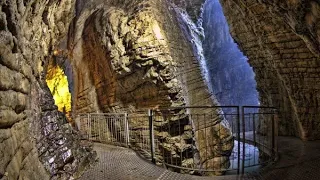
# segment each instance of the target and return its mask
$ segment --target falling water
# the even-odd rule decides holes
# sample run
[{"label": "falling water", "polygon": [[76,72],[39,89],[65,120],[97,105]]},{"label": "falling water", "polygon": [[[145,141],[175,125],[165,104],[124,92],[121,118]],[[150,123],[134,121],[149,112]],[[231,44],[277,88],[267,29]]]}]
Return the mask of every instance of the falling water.
[{"label": "falling water", "polygon": [[[202,18],[200,17],[197,23],[198,24],[194,23],[188,14],[185,10],[178,7],[173,4],[173,8],[177,16],[177,19],[181,28],[182,29],[187,40],[189,40],[192,45],[194,55],[196,56],[198,61],[200,65],[202,76],[205,79],[209,92],[212,93],[212,86],[210,82],[209,74],[207,68],[206,61],[203,53],[202,40],[203,38],[204,40],[204,32],[202,26]],[[200,161],[200,156],[199,152],[197,148],[198,146],[196,141],[195,140],[194,153],[194,164],[197,168],[201,168]],[[185,99],[188,100],[188,98]]]},{"label": "falling water", "polygon": [[204,38],[204,31],[202,27],[202,16],[200,16],[197,23],[193,22],[193,21],[185,10],[173,5],[175,11],[178,17],[179,24],[183,31],[185,35],[192,45],[194,54],[195,54],[200,65],[202,74],[204,78],[209,89],[210,94],[212,91],[212,86],[210,80],[209,73],[207,69],[206,58],[205,60],[204,51],[202,45],[202,41]]}]

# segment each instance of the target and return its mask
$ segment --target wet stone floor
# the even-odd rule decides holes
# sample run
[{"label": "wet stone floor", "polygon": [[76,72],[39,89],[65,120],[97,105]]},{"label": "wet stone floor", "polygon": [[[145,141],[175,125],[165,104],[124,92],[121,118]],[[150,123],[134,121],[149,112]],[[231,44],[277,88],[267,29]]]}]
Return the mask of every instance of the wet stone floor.
[{"label": "wet stone floor", "polygon": [[[147,180],[192,180],[227,179],[231,180],[238,179],[252,179],[275,180],[320,180],[320,140],[304,142],[297,138],[291,137],[278,137],[279,158],[278,161],[259,170],[259,173],[249,173],[241,177],[234,175],[208,177],[204,177],[187,175],[172,172],[161,167],[153,165],[146,160],[137,155],[133,150],[124,148],[95,143],[94,148],[97,152],[99,160],[96,165],[87,171],[85,173],[80,179],[85,180]],[[251,159],[255,157],[258,153],[255,148],[248,148],[251,149],[256,153],[251,153]]]}]

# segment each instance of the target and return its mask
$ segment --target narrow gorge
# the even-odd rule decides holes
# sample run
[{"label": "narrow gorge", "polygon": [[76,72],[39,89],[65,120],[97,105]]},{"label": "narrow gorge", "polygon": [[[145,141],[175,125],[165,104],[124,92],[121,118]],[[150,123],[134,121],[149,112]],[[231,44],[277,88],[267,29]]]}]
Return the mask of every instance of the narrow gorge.
[{"label": "narrow gorge", "polygon": [[[75,126],[75,120],[78,114],[95,113],[124,113],[138,115],[152,108],[155,114],[164,118],[158,118],[155,124],[155,134],[163,140],[156,148],[157,156],[167,162],[179,160],[184,163],[178,165],[186,168],[195,167],[199,169],[206,167],[212,168],[215,172],[207,172],[201,175],[223,175],[230,165],[229,157],[234,147],[234,135],[230,126],[230,120],[223,115],[229,113],[221,108],[191,108],[187,110],[179,107],[234,105],[256,105],[276,107],[279,112],[279,134],[298,137],[303,140],[320,140],[319,106],[320,96],[319,60],[320,48],[320,2],[313,0],[308,1],[296,0],[283,1],[275,0],[139,0],[0,0],[0,179],[77,179],[98,161],[96,153],[89,142],[83,140]],[[141,122],[134,122],[132,126],[139,130],[148,125],[148,120]],[[193,114],[211,114],[206,117],[194,119],[188,115]],[[178,130],[165,128],[178,124],[183,126]],[[193,157],[185,156],[190,152],[196,152]],[[177,159],[169,160],[168,156],[173,156]],[[261,128],[262,133],[269,130]],[[184,173],[198,174],[188,171]]]}]

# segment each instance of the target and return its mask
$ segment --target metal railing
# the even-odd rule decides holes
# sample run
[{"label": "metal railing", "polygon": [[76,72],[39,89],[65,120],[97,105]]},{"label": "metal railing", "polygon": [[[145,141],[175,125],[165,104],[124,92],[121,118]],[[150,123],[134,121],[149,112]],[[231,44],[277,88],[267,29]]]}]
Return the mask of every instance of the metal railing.
[{"label": "metal railing", "polygon": [[129,128],[128,121],[126,113],[92,113],[90,114],[81,114],[77,116],[76,121],[76,126],[79,131],[82,138],[92,141],[104,143],[117,145],[124,146],[129,146]]},{"label": "metal railing", "polygon": [[[231,173],[244,173],[248,167],[260,165],[273,161],[277,153],[276,139],[277,135],[277,111],[273,108],[266,107],[246,106],[241,108],[238,106],[215,106],[213,107],[203,106],[197,107],[179,107],[167,109],[156,109],[127,114],[126,113],[112,114],[85,114],[79,115],[76,121],[78,127],[84,138],[94,141],[105,143],[131,147],[139,152],[152,162],[177,172],[204,175]],[[221,111],[227,109],[227,114]]]},{"label": "metal railing", "polygon": [[[274,159],[278,157],[278,148],[277,144],[278,128],[278,116],[277,109],[270,107],[242,106],[242,128],[243,126],[241,137],[241,141],[253,145],[259,149],[259,162],[248,163],[247,167],[253,166],[257,164],[264,164],[274,160]],[[246,148],[241,148],[244,149]]]}]

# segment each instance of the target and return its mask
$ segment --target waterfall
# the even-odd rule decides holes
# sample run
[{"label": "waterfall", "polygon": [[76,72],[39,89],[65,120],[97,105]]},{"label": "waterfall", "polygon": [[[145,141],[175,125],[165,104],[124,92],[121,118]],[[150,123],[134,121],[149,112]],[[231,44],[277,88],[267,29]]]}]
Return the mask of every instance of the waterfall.
[{"label": "waterfall", "polygon": [[199,62],[202,74],[209,89],[209,92],[212,93],[212,86],[210,80],[209,72],[208,72],[206,60],[204,55],[203,44],[202,40],[205,38],[204,30],[202,27],[202,16],[200,16],[197,23],[194,22],[185,10],[180,8],[173,4],[173,8],[178,18],[179,24],[185,35],[187,39],[192,45],[194,55],[197,57],[198,62]]},{"label": "waterfall", "polygon": [[[199,63],[201,69],[202,77],[204,77],[204,79],[208,88],[210,94],[211,92],[212,94],[212,86],[210,82],[210,78],[209,75],[202,45],[202,41],[204,38],[204,31],[202,27],[202,17],[200,17],[197,23],[194,23],[188,14],[185,10],[180,8],[173,4],[172,5],[172,6],[177,16],[177,19],[179,23],[180,28],[182,29],[184,34],[186,38],[192,45],[193,52]],[[199,169],[201,168],[200,155],[198,148],[199,147],[196,140],[194,138],[195,145],[193,150],[194,152],[194,156],[193,158],[195,167]],[[191,123],[193,127],[193,131],[195,128],[192,119],[190,123]],[[188,97],[184,99],[188,100]]]}]

